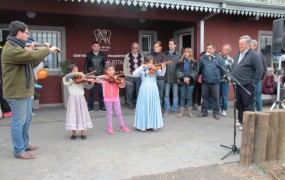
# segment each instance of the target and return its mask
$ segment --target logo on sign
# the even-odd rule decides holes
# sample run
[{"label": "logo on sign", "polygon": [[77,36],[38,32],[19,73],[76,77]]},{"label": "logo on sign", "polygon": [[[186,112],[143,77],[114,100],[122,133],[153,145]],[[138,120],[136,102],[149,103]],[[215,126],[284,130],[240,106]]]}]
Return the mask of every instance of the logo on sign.
[{"label": "logo on sign", "polygon": [[96,41],[98,41],[100,44],[102,40],[105,44],[110,44],[111,32],[110,30],[102,29],[102,31],[99,27],[98,29],[94,30],[94,34]]}]

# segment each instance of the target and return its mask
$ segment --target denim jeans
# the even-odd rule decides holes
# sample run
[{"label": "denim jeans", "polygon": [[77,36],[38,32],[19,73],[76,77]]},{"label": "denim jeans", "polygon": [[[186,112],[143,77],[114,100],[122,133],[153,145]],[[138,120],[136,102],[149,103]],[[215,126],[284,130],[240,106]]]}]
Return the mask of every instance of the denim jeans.
[{"label": "denim jeans", "polygon": [[222,112],[223,110],[226,111],[227,111],[228,103],[228,98],[229,86],[229,82],[221,82],[220,87],[220,99],[219,101]]},{"label": "denim jeans", "polygon": [[262,88],[261,85],[262,87],[261,83],[261,79],[257,84],[255,88],[255,100],[256,110],[258,111],[262,111],[262,105],[261,92]]},{"label": "denim jeans", "polygon": [[157,80],[157,85],[158,87],[160,100],[160,104],[162,105],[163,97],[164,88],[165,82],[164,80]]},{"label": "denim jeans", "polygon": [[188,107],[193,107],[192,98],[193,93],[194,89],[195,86],[193,85],[186,85],[184,82],[180,88],[180,107],[184,107],[185,105],[185,98],[187,98],[187,103]]},{"label": "denim jeans", "polygon": [[164,109],[169,111],[170,109],[171,111],[170,102],[169,96],[170,92],[170,88],[172,87],[173,101],[172,109],[173,111],[177,111],[178,109],[178,87],[177,83],[165,83],[164,96]]},{"label": "denim jeans", "polygon": [[89,109],[93,109],[94,107],[94,103],[95,99],[94,94],[95,96],[95,91],[99,92],[98,93],[98,97],[99,109],[103,109],[105,107],[104,104],[103,97],[102,84],[96,83],[95,83],[93,87],[89,90],[89,94],[88,107]]},{"label": "denim jeans", "polygon": [[14,152],[13,150],[14,155],[18,154],[22,154],[28,146],[29,144],[29,131],[30,123],[32,119],[32,103],[31,96],[27,98],[7,99],[7,101],[9,104],[11,108],[12,113],[11,134],[12,141],[14,148]]},{"label": "denim jeans", "polygon": [[128,85],[127,83],[126,88],[126,97],[127,103],[129,106],[133,106],[133,101],[132,103],[133,98],[134,88],[135,86],[136,94],[136,99],[138,96],[138,94],[141,83],[141,78],[139,77],[133,77],[127,76],[126,78],[126,82],[127,81],[133,84],[134,85]]}]

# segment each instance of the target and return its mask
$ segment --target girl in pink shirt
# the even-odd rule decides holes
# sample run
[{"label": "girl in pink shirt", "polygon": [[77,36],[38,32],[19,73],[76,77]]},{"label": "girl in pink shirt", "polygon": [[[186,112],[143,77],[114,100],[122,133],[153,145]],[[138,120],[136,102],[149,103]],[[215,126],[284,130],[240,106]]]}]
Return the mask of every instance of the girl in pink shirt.
[{"label": "girl in pink shirt", "polygon": [[107,118],[108,128],[107,130],[108,134],[112,135],[114,133],[112,121],[113,107],[118,119],[120,126],[120,131],[125,132],[131,132],[131,130],[126,127],[123,120],[119,95],[119,88],[123,88],[127,85],[126,84],[124,80],[121,80],[121,83],[114,82],[108,81],[112,78],[118,78],[114,75],[115,73],[115,69],[113,64],[106,64],[105,69],[105,71],[106,75],[103,75],[103,79],[105,79],[98,82],[98,83],[102,82],[103,92],[104,102],[106,107],[107,113]]}]

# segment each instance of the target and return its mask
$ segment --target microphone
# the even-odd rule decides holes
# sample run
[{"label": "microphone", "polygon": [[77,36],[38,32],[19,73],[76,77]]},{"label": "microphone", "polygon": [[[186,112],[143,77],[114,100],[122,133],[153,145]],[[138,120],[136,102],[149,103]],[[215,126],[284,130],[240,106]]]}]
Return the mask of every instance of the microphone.
[{"label": "microphone", "polygon": [[206,51],[205,55],[210,57],[216,59],[216,56],[213,55],[207,52]]}]

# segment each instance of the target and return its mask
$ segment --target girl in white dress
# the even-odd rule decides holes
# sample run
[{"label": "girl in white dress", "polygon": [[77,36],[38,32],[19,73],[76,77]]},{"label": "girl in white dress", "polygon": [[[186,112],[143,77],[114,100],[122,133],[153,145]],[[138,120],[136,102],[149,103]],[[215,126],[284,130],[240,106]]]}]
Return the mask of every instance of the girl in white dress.
[{"label": "girl in white dress", "polygon": [[86,76],[82,73],[78,72],[78,68],[73,64],[71,64],[66,68],[71,72],[64,77],[63,78],[63,83],[68,87],[69,97],[67,104],[66,121],[66,130],[71,130],[72,134],[71,139],[74,140],[76,139],[76,131],[81,131],[81,139],[84,140],[86,139],[86,135],[85,132],[87,128],[92,128],[93,126],[87,107],[87,104],[84,95],[84,88],[86,87],[90,88],[94,84],[96,80],[94,79],[88,80],[89,82],[85,82],[75,83],[74,78],[78,77],[82,77]]}]

